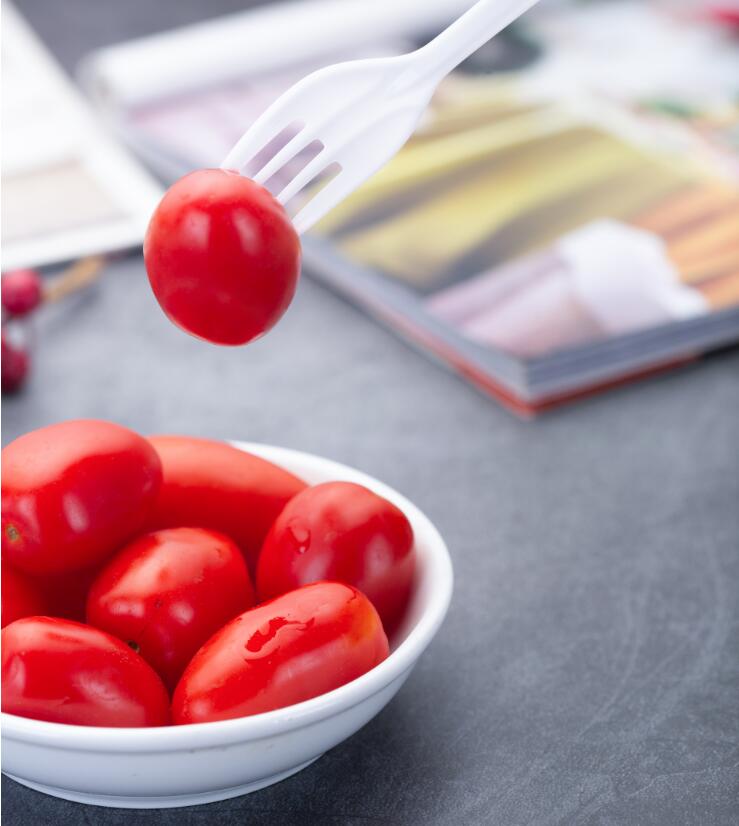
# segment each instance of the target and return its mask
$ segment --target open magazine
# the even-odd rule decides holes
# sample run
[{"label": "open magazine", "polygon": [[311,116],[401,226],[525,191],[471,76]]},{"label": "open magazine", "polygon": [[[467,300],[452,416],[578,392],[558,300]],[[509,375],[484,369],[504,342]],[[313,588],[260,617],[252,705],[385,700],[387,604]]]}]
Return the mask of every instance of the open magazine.
[{"label": "open magazine", "polygon": [[[600,4],[543,3],[519,25],[492,41],[443,83],[416,135],[390,163],[323,220],[303,242],[308,272],[345,294],[515,410],[527,414],[616,383],[680,363],[739,340],[739,156],[737,152],[739,56],[728,32],[705,16],[705,5],[679,3],[679,15],[664,4],[625,1]],[[164,176],[171,179],[195,167],[217,165],[241,133],[276,96],[311,69],[351,57],[398,53],[416,46],[470,3],[452,0],[435,5],[435,20],[405,5],[403,14],[390,14],[392,4],[343,2],[344,16],[355,25],[337,26],[334,0],[309,0],[240,15],[100,51],[85,62],[83,83],[118,130]],[[258,49],[268,31],[281,31],[282,50]],[[290,37],[304,44],[307,25],[311,26],[310,48],[289,49]],[[175,71],[187,54],[187,73]],[[160,78],[153,91],[145,77]],[[213,60],[219,49],[229,59]]]}]

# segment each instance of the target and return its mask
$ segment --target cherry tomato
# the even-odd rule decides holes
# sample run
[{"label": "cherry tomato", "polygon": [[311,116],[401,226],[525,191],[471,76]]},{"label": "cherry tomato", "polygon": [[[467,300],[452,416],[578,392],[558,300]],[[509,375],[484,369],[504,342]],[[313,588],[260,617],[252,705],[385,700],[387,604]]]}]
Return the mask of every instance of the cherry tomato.
[{"label": "cherry tomato", "polygon": [[110,560],[94,582],[88,597],[87,616],[89,623],[122,639],[150,663],[168,686],[173,689],[187,664],[203,643],[228,621],[254,604],[254,593],[245,561],[235,543],[222,534],[199,528],[175,528],[144,535],[124,548]]},{"label": "cherry tomato", "polygon": [[73,621],[47,617],[33,617],[18,620],[2,630],[2,710],[16,715],[54,722],[80,725],[126,727],[166,725],[169,721],[168,694],[163,684],[152,668],[123,642],[104,632]]},{"label": "cherry tomato", "polygon": [[295,704],[335,689],[361,676],[388,657],[388,643],[378,615],[371,603],[358,590],[342,583],[321,582],[305,586],[245,612],[227,624],[198,651],[186,669],[175,691],[172,704],[173,722],[178,724],[214,721],[251,715]]},{"label": "cherry tomato", "polygon": [[2,552],[5,559],[18,568],[32,574],[43,574],[82,569],[100,562],[141,529],[148,515],[161,483],[161,465],[156,452],[146,440],[126,428],[105,421],[77,420],[64,422],[39,429],[18,438],[2,450]]},{"label": "cherry tomato", "polygon": [[300,268],[300,241],[287,213],[266,189],[233,171],[206,169],[187,174],[169,189],[155,211],[148,228],[144,243],[144,258],[151,285],[159,304],[173,322],[192,335],[223,345],[244,344],[266,333],[284,314],[294,295]]},{"label": "cherry tomato", "polygon": [[45,611],[36,613],[43,613],[50,616],[84,622],[86,618],[86,605],[89,589],[100,569],[100,565],[80,570],[33,577],[34,582],[41,588],[45,598],[47,607]]},{"label": "cherry tomato", "polygon": [[0,282],[0,290],[2,307],[12,316],[24,316],[36,309],[43,299],[43,293],[41,277],[36,270],[28,269],[21,269],[4,273]]},{"label": "cherry tomato", "polygon": [[245,556],[252,572],[262,543],[273,521],[292,496],[305,488],[305,484],[287,471],[263,459],[218,441],[177,436],[157,436],[149,439],[161,458],[163,470],[163,483],[150,520],[150,529],[184,526],[204,527],[224,533],[238,544]]},{"label": "cherry tomato", "polygon": [[2,357],[0,361],[0,388],[3,393],[14,393],[20,389],[26,381],[31,365],[31,355],[21,342],[11,340],[5,329],[0,332],[0,353]]},{"label": "cherry tomato", "polygon": [[3,562],[1,574],[2,608],[2,628],[20,618],[46,613],[48,608],[42,590],[34,580],[21,572],[17,571]]},{"label": "cherry tomato", "polygon": [[389,635],[402,617],[410,594],[414,572],[413,532],[408,519],[395,505],[364,487],[353,483],[337,481],[306,488],[288,503],[277,518],[265,541],[258,561],[257,590],[261,601],[317,580],[335,580],[345,582],[360,590],[372,601]]}]

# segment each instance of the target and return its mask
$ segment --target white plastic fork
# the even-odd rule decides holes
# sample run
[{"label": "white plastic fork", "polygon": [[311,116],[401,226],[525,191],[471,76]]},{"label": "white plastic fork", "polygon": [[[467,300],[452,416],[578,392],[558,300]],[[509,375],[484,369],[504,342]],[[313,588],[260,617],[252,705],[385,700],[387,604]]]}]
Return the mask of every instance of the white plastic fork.
[{"label": "white plastic fork", "polygon": [[263,186],[302,150],[318,141],[322,148],[275,195],[284,206],[330,166],[339,165],[339,171],[306,202],[301,203],[292,221],[301,235],[389,160],[411,135],[439,82],[463,60],[535,4],[539,0],[480,0],[433,40],[416,51],[401,56],[351,61],[323,68],[305,77],[280,97],[259,117],[228,154],[220,167],[241,172],[275,138],[290,127],[298,126],[296,134],[251,177]]}]

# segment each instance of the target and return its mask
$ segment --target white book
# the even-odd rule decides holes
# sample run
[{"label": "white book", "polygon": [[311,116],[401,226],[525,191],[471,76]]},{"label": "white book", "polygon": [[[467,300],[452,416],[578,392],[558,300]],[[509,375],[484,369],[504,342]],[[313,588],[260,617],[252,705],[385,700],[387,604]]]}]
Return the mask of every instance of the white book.
[{"label": "white book", "polygon": [[2,169],[2,270],[44,265],[140,245],[149,218],[162,193],[162,188],[112,136],[108,135],[87,103],[11,4],[4,3],[2,34],[3,72],[2,118],[3,126]]}]

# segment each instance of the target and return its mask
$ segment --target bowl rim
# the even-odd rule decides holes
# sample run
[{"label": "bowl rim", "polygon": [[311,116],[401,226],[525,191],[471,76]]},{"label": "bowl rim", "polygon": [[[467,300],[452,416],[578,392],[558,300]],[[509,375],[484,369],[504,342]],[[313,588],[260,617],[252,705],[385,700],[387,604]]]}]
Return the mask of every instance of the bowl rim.
[{"label": "bowl rim", "polygon": [[316,467],[339,480],[344,479],[362,484],[395,503],[408,516],[416,536],[422,535],[428,550],[427,571],[432,583],[428,604],[409,634],[385,660],[360,677],[334,690],[294,705],[250,716],[220,721],[158,727],[98,727],[42,721],[2,712],[0,716],[2,738],[70,750],[110,752],[155,752],[215,747],[241,741],[263,739],[305,727],[345,711],[377,693],[408,672],[436,634],[448,610],[453,588],[453,569],[447,546],[431,520],[415,505],[399,492],[377,479],[348,465],[307,452],[261,443],[228,440],[233,446],[269,460],[300,476],[299,466]]}]

